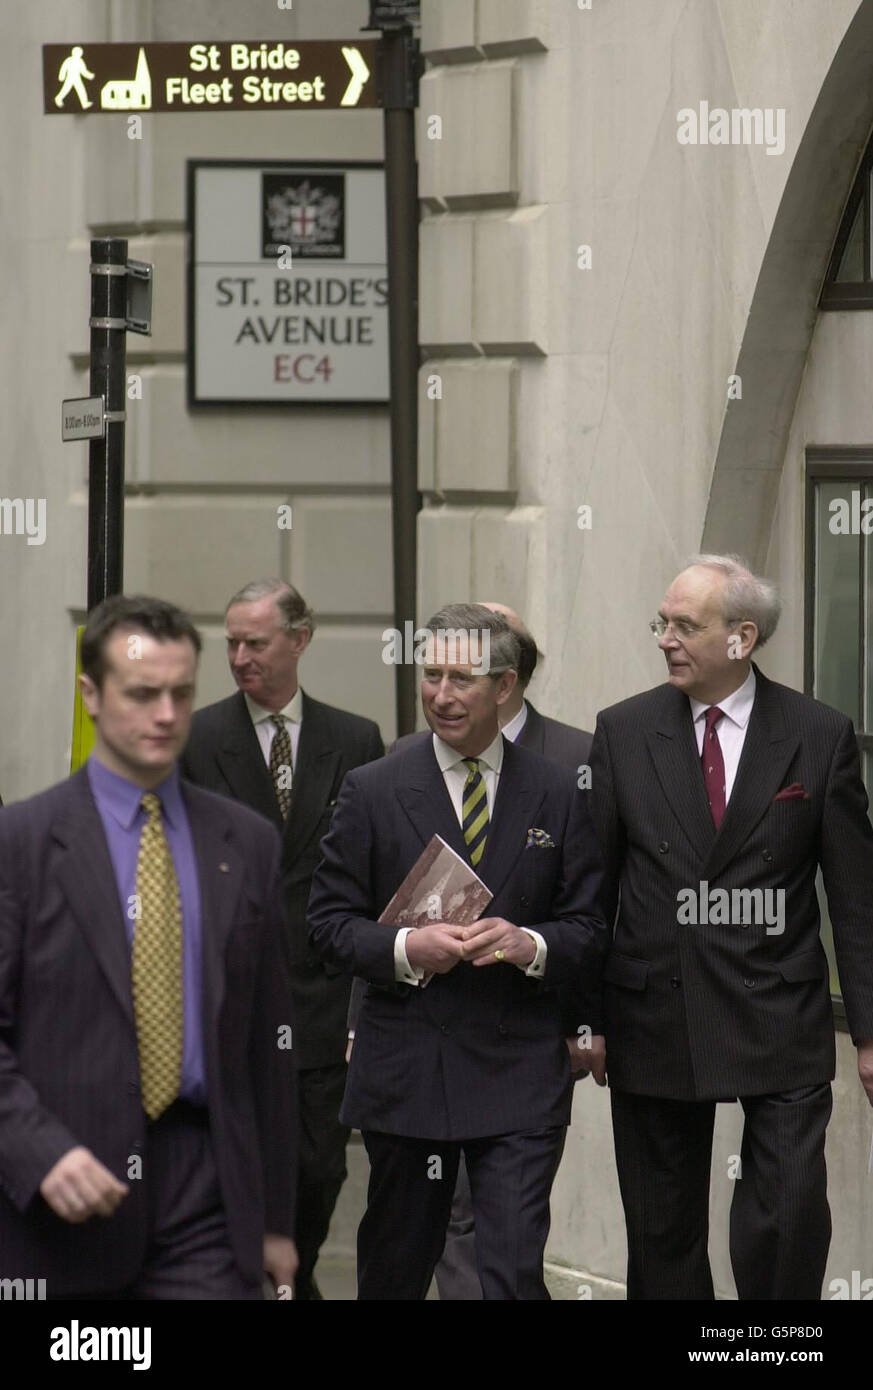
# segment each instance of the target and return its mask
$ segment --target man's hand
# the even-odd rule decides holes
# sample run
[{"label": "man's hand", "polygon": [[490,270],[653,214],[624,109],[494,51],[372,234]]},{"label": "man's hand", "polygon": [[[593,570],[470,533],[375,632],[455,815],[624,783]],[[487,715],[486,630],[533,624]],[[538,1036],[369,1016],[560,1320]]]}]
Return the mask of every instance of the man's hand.
[{"label": "man's hand", "polygon": [[60,1218],[71,1223],[81,1223],[95,1215],[110,1217],[129,1191],[128,1186],[118,1181],[110,1171],[85,1147],[79,1146],[68,1151],[50,1170],[40,1185],[40,1191],[47,1204]]},{"label": "man's hand", "polygon": [[299,1265],[298,1253],[294,1241],[284,1236],[265,1234],[263,1241],[263,1264],[265,1270],[278,1290],[284,1287],[293,1289],[294,1281]]},{"label": "man's hand", "polygon": [[428,924],[409,932],[405,939],[406,954],[410,965],[428,973],[447,974],[462,958],[464,928],[441,922]]},{"label": "man's hand", "polygon": [[571,1073],[575,1076],[580,1073],[587,1077],[590,1071],[598,1086],[606,1086],[606,1060],[605,1037],[601,1035],[593,1035],[587,1044],[582,1037],[578,1036],[565,1038],[570,1055]]},{"label": "man's hand", "polygon": [[858,1066],[859,1076],[871,1106],[873,1106],[873,1039],[863,1040],[858,1045]]},{"label": "man's hand", "polygon": [[[502,918],[484,918],[462,929],[462,958],[480,967],[501,962],[524,967],[532,962],[536,954],[536,944],[529,934]],[[497,951],[502,952],[502,956],[494,956]]]}]

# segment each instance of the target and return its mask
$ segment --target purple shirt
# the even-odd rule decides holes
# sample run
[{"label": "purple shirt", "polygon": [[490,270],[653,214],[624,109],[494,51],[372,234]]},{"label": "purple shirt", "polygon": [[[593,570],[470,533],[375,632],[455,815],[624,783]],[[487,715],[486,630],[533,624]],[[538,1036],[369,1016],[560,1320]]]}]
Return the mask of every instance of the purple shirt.
[{"label": "purple shirt", "polygon": [[[164,828],[174,863],[178,883],[182,920],[184,1032],[180,1097],[195,1103],[207,1103],[202,1020],[202,939],[201,906],[197,865],[189,823],[183,800],[178,769],[174,770],[154,791],[160,798]],[[136,922],[128,912],[136,891],[136,871],[141,834],[147,818],[141,803],[146,790],[111,771],[92,754],[87,761],[89,781],[108,841],[129,948],[132,948]]]}]

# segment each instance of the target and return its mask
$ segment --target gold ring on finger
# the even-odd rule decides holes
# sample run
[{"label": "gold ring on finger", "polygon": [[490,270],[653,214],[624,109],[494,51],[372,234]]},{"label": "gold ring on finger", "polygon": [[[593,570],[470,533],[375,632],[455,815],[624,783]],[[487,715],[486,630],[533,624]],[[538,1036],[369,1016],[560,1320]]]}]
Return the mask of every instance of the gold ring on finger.
[{"label": "gold ring on finger", "polygon": [[494,953],[495,960],[499,961],[503,961],[505,958],[505,952],[501,949],[497,949]]}]

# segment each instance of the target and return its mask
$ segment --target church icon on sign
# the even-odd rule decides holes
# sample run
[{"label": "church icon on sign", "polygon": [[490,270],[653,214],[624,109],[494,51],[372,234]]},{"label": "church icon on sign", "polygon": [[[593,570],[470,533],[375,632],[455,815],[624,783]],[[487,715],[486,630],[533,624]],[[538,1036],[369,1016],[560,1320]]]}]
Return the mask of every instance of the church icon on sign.
[{"label": "church icon on sign", "polygon": [[134,79],[117,79],[106,82],[100,92],[101,109],[119,111],[141,109],[150,109],[152,104],[152,92],[151,77],[144,49],[140,46]]}]

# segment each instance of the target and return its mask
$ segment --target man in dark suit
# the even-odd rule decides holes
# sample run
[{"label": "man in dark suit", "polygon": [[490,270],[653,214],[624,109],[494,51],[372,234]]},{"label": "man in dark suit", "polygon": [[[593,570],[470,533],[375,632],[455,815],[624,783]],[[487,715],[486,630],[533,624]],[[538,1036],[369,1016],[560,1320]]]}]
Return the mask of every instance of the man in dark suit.
[{"label": "man in dark suit", "polygon": [[[574,1027],[590,1027],[583,1003],[597,973],[606,930],[596,913],[597,861],[587,804],[572,775],[500,736],[498,713],[516,683],[518,640],[502,618],[476,604],[445,607],[426,625],[432,635],[422,673],[422,702],[433,736],[347,776],[313,883],[309,919],[313,946],[325,959],[368,981],[358,1018],[342,1117],[362,1131],[371,1164],[368,1206],[357,1236],[360,1299],[423,1299],[445,1239],[460,1154],[465,1154],[473,1198],[479,1275],[485,1299],[544,1299],[543,1254],[549,1223],[549,1196],[569,1117],[572,1067],[581,1065],[581,1053],[564,1042],[566,1003],[560,985],[580,1001]],[[435,833],[472,866],[493,894],[486,917],[467,927],[440,921],[411,931],[378,924],[377,918]],[[471,654],[476,634],[491,643],[487,674]]]},{"label": "man in dark suit", "polygon": [[833,1019],[815,883],[818,865],[826,888],[846,1011],[866,1092],[873,1100],[873,949],[869,917],[873,898],[873,841],[852,723],[844,715],[765,677],[750,658],[775,630],[780,606],[772,586],[750,574],[736,557],[700,556],[671,584],[653,627],[668,665],[668,683],[600,713],[592,749],[593,807],[605,863],[603,904],[615,938],[604,972],[604,1020],[618,1172],[628,1231],[628,1298],[713,1298],[707,1250],[711,1146],[715,1103],[740,1098],[746,1123],[731,1209],[729,1245],[740,1299],[819,1299],[830,1237],[824,1150],[835,1063]]},{"label": "man in dark suit", "polygon": [[[536,642],[520,616],[508,606],[493,601],[481,605],[504,618],[518,639],[519,649],[516,684],[497,714],[503,737],[579,773],[589,764],[592,734],[540,714],[524,696],[536,669],[539,654]],[[474,1301],[482,1299],[475,1254],[475,1228],[469,1184],[463,1154],[460,1160],[456,1190],[443,1253],[434,1272],[441,1301]],[[603,1037],[595,1037],[585,1057],[599,1084],[604,1084]],[[407,746],[411,740],[431,737],[429,733],[408,735],[396,740],[392,752]],[[352,1010],[358,1005],[359,981],[352,996]],[[588,1075],[588,1068],[577,1073],[577,1080]]]},{"label": "man in dark suit", "polygon": [[230,600],[226,612],[228,656],[238,693],[196,712],[182,764],[183,775],[197,784],[245,803],[273,821],[282,836],[282,883],[286,928],[283,938],[294,1003],[301,1122],[297,1242],[300,1261],[296,1289],[298,1301],[321,1297],[313,1273],[346,1172],[345,1151],[349,1130],[338,1120],[346,1074],[345,1041],[350,982],[334,965],[318,961],[309,945],[305,920],[312,875],[319,859],[319,844],[327,830],[345,772],[384,754],[377,724],[310,698],[298,685],[298,663],[314,632],[314,617],[298,591],[281,580],[266,580],[250,583]]},{"label": "man in dark suit", "polygon": [[247,810],[180,782],[175,764],[191,720],[200,637],[188,618],[173,606],[154,599],[112,597],[93,610],[83,634],[81,689],[97,733],[87,765],[64,783],[0,812],[0,1241],[5,1273],[46,1279],[49,1298],[261,1299],[263,1270],[290,1293],[296,1261],[293,1242],[296,1129],[291,1017],[280,946],[279,841],[272,827]]}]

